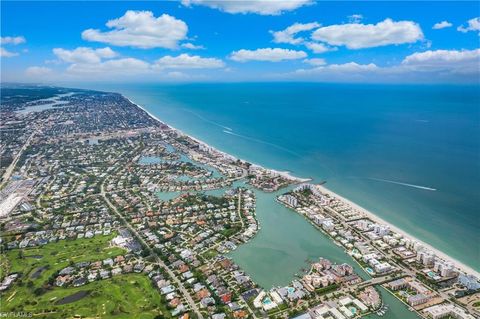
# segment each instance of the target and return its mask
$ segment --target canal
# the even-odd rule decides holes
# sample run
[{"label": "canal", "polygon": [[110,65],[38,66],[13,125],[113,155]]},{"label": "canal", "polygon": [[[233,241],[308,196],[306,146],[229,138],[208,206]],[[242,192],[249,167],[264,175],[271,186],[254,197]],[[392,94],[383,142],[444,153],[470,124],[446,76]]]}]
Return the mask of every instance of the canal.
[{"label": "canal", "polygon": [[[234,260],[253,280],[266,289],[276,286],[281,286],[289,284],[291,280],[295,278],[295,274],[300,274],[302,270],[308,268],[308,260],[314,260],[319,257],[323,257],[337,263],[347,263],[353,266],[358,274],[365,279],[370,277],[356,264],[352,257],[347,254],[328,237],[309,223],[304,217],[280,204],[274,198],[285,191],[284,189],[273,193],[265,193],[256,189],[257,208],[256,213],[261,229],[252,240],[245,244],[240,246],[234,251],[229,254]],[[393,319],[410,319],[419,318],[416,314],[408,310],[406,306],[381,287],[380,292],[384,301],[388,306],[388,310],[382,318]],[[377,315],[371,315],[367,318],[381,318]]]}]

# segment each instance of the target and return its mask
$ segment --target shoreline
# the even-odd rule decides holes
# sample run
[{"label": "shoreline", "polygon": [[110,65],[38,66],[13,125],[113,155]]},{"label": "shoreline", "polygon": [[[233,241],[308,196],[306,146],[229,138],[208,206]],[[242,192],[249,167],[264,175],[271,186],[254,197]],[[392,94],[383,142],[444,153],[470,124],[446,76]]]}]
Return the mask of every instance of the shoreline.
[{"label": "shoreline", "polygon": [[392,231],[400,234],[404,237],[418,242],[425,248],[435,253],[439,258],[453,262],[455,267],[462,272],[473,275],[480,278],[480,273],[469,266],[468,266],[438,249],[427,243],[419,239],[375,214],[359,205],[344,197],[328,189],[322,185],[314,184],[320,191],[329,195],[332,197],[336,197],[349,205],[354,209],[364,214],[368,218],[375,222],[388,225]]},{"label": "shoreline", "polygon": [[147,113],[151,117],[161,123],[167,126],[171,129],[181,134],[190,138],[200,144],[206,147],[213,149],[217,152],[224,155],[232,158],[238,160],[251,163],[251,165],[260,168],[271,171],[287,179],[294,180],[299,183],[303,183],[313,180],[310,178],[301,178],[293,175],[288,171],[281,171],[265,167],[259,164],[250,161],[244,160],[220,150],[193,136],[188,134],[181,130],[172,126],[172,125],[166,123],[160,119],[143,107],[128,98],[122,94],[120,94],[130,102]]},{"label": "shoreline", "polygon": [[[322,185],[314,184],[320,191],[337,198],[343,201],[355,209],[362,213],[372,221],[388,225],[392,231],[400,234],[406,238],[417,241],[427,249],[429,249],[442,259],[452,261],[455,267],[464,273],[476,276],[478,278],[480,278],[480,272],[477,271],[445,253],[429,244],[419,239],[398,227],[380,217],[368,210],[346,198],[336,193]],[[182,131],[164,122],[146,109],[133,101],[121,93],[119,93],[131,103],[146,112],[149,116],[173,130],[183,135],[187,136],[198,143],[213,149],[221,154],[237,159],[242,160],[232,155],[217,149],[217,148],[211,146],[205,142]],[[291,175],[289,171],[280,171],[273,169],[267,168],[261,165],[254,163],[251,164],[276,173],[288,179],[299,181],[299,183],[303,183],[313,180],[310,178],[301,178]]]}]

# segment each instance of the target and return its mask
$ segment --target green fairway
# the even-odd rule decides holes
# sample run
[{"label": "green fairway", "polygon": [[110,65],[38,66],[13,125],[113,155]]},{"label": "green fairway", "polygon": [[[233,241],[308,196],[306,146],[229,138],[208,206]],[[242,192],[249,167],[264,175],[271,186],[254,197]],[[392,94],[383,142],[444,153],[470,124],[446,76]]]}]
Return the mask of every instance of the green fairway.
[{"label": "green fairway", "polygon": [[[114,277],[110,279],[93,282],[81,287],[69,288],[56,288],[40,296],[31,295],[25,297],[25,289],[19,289],[17,293],[12,288],[5,297],[5,301],[9,299],[11,295],[15,294],[11,300],[6,302],[6,308],[1,311],[16,311],[31,312],[36,315],[47,318],[68,318],[73,316],[111,318],[153,318],[162,313],[165,318],[169,318],[169,313],[161,299],[160,295],[153,287],[149,278],[142,274],[127,274]],[[81,291],[89,291],[88,295],[76,301],[60,305],[56,303],[63,298]]]},{"label": "green fairway", "polygon": [[[150,279],[143,274],[130,274],[118,276],[107,280],[96,281],[80,287],[63,288],[59,287],[47,288],[48,279],[57,271],[73,263],[84,261],[96,261],[126,253],[123,249],[115,247],[109,247],[109,242],[115,235],[106,236],[97,236],[91,239],[65,240],[39,247],[33,248],[11,250],[2,255],[0,262],[5,273],[17,272],[22,274],[13,286],[1,295],[1,312],[17,311],[30,312],[44,318],[68,318],[77,315],[84,317],[129,318],[152,318],[162,313],[164,317],[168,317],[169,313],[164,307],[160,299],[160,295],[152,285]],[[63,304],[56,304],[60,299],[82,291],[89,291],[86,296],[76,301]]]},{"label": "green fairway", "polygon": [[[114,236],[114,234],[107,236],[97,236],[90,239],[68,240],[63,240],[43,246],[31,248],[10,250],[1,256],[3,264],[7,258],[8,268],[5,272],[10,273],[16,272],[21,273],[21,280],[23,284],[33,286],[27,282],[32,281],[34,289],[40,287],[48,280],[48,278],[57,271],[68,266],[71,262],[75,263],[83,261],[93,261],[100,260],[125,253],[125,250],[117,247],[109,247],[109,243]],[[48,267],[37,277],[32,279],[32,275],[41,267]]]}]

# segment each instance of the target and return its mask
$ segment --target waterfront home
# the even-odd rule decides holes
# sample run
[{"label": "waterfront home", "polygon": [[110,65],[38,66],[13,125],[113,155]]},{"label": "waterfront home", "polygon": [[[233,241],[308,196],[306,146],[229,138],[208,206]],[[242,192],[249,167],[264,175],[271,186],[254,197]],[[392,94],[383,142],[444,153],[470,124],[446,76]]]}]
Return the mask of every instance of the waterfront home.
[{"label": "waterfront home", "polygon": [[408,283],[404,278],[400,278],[400,279],[395,280],[388,283],[387,282],[387,287],[394,291],[396,291],[404,288],[407,287]]},{"label": "waterfront home", "polygon": [[423,294],[417,294],[415,295],[414,295],[407,297],[407,303],[411,306],[416,306],[422,304],[423,304],[429,301],[431,297]]}]

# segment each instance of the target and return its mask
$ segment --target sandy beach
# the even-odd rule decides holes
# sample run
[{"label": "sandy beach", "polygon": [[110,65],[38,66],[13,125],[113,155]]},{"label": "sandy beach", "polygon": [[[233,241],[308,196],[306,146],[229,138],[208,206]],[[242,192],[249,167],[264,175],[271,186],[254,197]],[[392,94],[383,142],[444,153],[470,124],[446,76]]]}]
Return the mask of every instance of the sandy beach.
[{"label": "sandy beach", "polygon": [[468,274],[471,274],[477,277],[480,277],[480,273],[479,273],[470,267],[455,259],[449,256],[441,251],[409,234],[403,230],[399,228],[379,217],[373,213],[353,202],[341,196],[325,187],[321,185],[315,185],[320,191],[338,199],[350,205],[354,209],[359,211],[365,214],[368,218],[377,223],[389,225],[391,230],[402,235],[403,236],[412,240],[414,240],[420,243],[427,249],[433,251],[436,255],[442,259],[452,261],[459,270]]},{"label": "sandy beach", "polygon": [[[480,273],[461,262],[453,258],[441,251],[409,234],[403,230],[384,220],[373,213],[353,202],[341,196],[322,185],[316,185],[320,191],[343,201],[348,204],[353,208],[365,214],[368,218],[377,223],[389,225],[391,230],[405,237],[418,242],[422,244],[424,248],[428,249],[434,252],[439,258],[452,261],[455,265],[456,268],[465,273],[473,275],[480,278]],[[181,134],[189,137],[198,143],[210,148],[211,148],[220,153],[236,159],[238,158],[215,148],[202,141],[197,138],[187,134],[180,130],[166,123],[158,118],[143,107],[137,104],[126,97],[125,98],[129,101],[144,111],[156,120]],[[252,163],[254,166],[262,167],[288,179],[294,180],[300,183],[310,181],[310,178],[300,178],[292,175],[287,171],[282,171],[266,168],[258,164]]]}]

